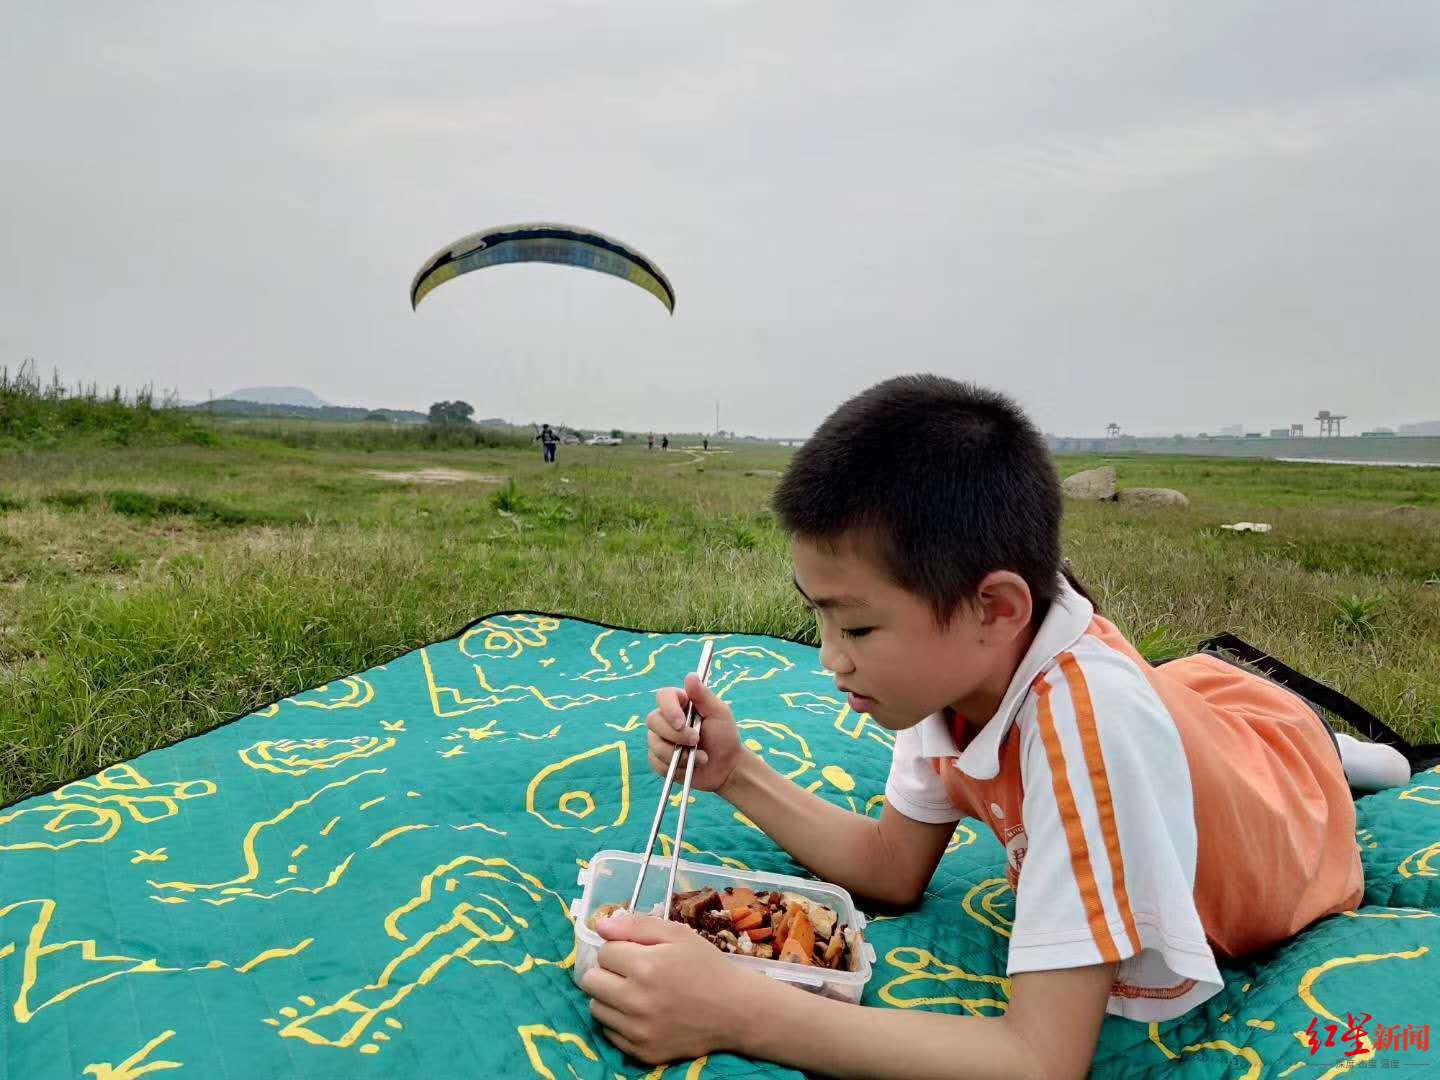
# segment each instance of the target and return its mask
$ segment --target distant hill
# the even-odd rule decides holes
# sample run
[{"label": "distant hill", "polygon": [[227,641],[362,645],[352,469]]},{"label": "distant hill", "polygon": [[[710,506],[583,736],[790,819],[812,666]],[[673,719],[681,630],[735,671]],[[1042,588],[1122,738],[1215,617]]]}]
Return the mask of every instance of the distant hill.
[{"label": "distant hill", "polygon": [[236,389],[219,400],[233,400],[263,404],[300,406],[317,409],[325,408],[328,404],[308,389],[300,387],[270,386]]},{"label": "distant hill", "polygon": [[1430,421],[1410,424],[1402,424],[1397,428],[1400,435],[1435,436],[1440,435],[1440,421]]}]

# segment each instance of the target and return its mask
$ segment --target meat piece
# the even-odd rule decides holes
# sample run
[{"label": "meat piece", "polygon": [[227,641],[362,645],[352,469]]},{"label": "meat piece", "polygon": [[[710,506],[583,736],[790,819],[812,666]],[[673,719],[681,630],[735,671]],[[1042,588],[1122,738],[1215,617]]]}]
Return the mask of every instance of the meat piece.
[{"label": "meat piece", "polygon": [[798,894],[789,892],[785,892],[780,894],[784,906],[787,910],[798,907],[808,909],[810,902],[808,899]]},{"label": "meat piece", "polygon": [[699,917],[703,912],[717,909],[721,906],[720,895],[712,888],[708,886],[701,889],[675,895],[671,902],[671,918],[694,927],[699,926]]},{"label": "meat piece", "polygon": [[757,903],[757,896],[752,890],[740,886],[736,886],[725,890],[721,895],[722,906],[733,914]]},{"label": "meat piece", "polygon": [[812,901],[808,905],[808,911],[817,939],[830,940],[837,923],[837,914],[831,907]]},{"label": "meat piece", "polygon": [[734,953],[739,951],[739,943],[734,934],[727,930],[723,930],[715,933],[701,930],[699,935],[724,952]]},{"label": "meat piece", "polygon": [[844,965],[845,969],[853,971],[858,970],[862,938],[858,931],[846,927],[843,933],[846,945],[846,951],[848,962]]},{"label": "meat piece", "polygon": [[845,950],[845,937],[843,932],[832,935],[821,957],[822,966],[833,969],[838,969]]},{"label": "meat piece", "polygon": [[723,930],[730,931],[734,929],[731,913],[720,906],[712,910],[701,911],[698,921],[698,928],[715,933]]},{"label": "meat piece", "polygon": [[717,944],[726,951],[734,953],[739,951],[739,942],[735,935],[729,930],[720,930],[714,934]]},{"label": "meat piece", "polygon": [[754,948],[754,956],[759,959],[765,959],[769,960],[774,958],[774,951],[771,945],[768,943],[757,943]]}]

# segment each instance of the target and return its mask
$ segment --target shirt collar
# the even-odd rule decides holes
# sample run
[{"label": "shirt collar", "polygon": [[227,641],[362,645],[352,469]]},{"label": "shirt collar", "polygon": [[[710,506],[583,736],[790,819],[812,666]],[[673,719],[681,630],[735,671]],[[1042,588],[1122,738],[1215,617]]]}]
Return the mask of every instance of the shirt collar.
[{"label": "shirt collar", "polygon": [[999,773],[999,750],[1035,678],[1050,666],[1056,656],[1074,644],[1086,631],[1094,615],[1093,604],[1070,586],[1062,574],[1057,594],[1030,647],[1020,663],[994,716],[978,731],[961,754],[955,742],[944,711],[925,717],[920,726],[921,756],[928,758],[951,758],[962,771],[976,779],[991,780]]}]

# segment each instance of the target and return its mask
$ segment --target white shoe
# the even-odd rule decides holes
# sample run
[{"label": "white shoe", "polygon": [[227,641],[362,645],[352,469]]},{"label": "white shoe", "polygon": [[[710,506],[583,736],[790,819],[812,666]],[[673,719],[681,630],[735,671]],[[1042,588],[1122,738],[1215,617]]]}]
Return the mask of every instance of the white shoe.
[{"label": "white shoe", "polygon": [[1365,742],[1343,733],[1335,733],[1345,774],[1351,787],[1357,790],[1368,792],[1378,791],[1408,783],[1412,777],[1409,763],[1401,752],[1394,748],[1381,743]]}]

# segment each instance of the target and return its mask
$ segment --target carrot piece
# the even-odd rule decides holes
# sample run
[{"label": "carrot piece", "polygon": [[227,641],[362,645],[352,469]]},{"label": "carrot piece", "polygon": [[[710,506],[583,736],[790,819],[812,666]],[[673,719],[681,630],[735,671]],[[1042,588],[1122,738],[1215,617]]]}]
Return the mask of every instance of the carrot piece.
[{"label": "carrot piece", "polygon": [[781,949],[779,959],[785,960],[786,963],[804,963],[814,968],[816,962],[804,954],[794,942],[785,942],[785,948]]},{"label": "carrot piece", "polygon": [[813,925],[809,917],[808,910],[796,904],[792,918],[789,937],[797,940],[803,946],[803,950],[807,956],[813,951],[815,939]]},{"label": "carrot piece", "polygon": [[774,931],[774,946],[778,955],[780,951],[784,946],[789,933],[792,916],[791,909],[786,909],[778,918],[771,920]]},{"label": "carrot piece", "polygon": [[762,911],[752,906],[740,909],[732,909],[732,922],[735,930],[746,930],[761,925],[764,920]]},{"label": "carrot piece", "polygon": [[796,940],[792,936],[781,950],[778,959],[784,961],[811,966],[815,966],[814,961],[810,954],[805,952]]},{"label": "carrot piece", "polygon": [[773,928],[766,926],[761,926],[743,931],[750,939],[752,943],[756,944],[770,940],[773,936],[774,932]]},{"label": "carrot piece", "polygon": [[791,904],[785,912],[785,918],[775,933],[776,948],[779,948],[779,959],[814,966],[816,961],[811,955],[815,950],[815,928],[809,919],[809,914],[800,904]]}]

